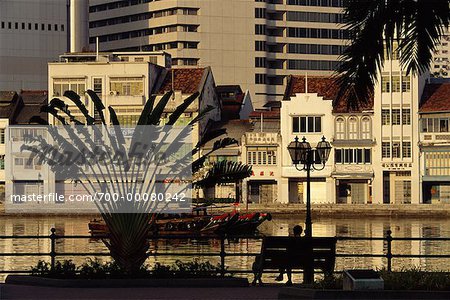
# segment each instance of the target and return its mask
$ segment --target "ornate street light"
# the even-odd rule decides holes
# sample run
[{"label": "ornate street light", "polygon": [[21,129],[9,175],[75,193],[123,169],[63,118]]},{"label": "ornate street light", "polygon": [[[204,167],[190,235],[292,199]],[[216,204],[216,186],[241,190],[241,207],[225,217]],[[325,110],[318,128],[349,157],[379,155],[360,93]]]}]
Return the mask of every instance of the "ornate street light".
[{"label": "ornate street light", "polygon": [[[307,192],[305,230],[305,237],[312,237],[311,203],[310,194],[310,171],[315,170],[319,171],[324,169],[327,160],[328,160],[331,150],[331,145],[323,136],[321,141],[317,144],[316,148],[312,148],[304,136],[301,143],[297,136],[287,147],[293,163],[298,171],[307,171]],[[302,165],[300,169],[298,165]]]}]

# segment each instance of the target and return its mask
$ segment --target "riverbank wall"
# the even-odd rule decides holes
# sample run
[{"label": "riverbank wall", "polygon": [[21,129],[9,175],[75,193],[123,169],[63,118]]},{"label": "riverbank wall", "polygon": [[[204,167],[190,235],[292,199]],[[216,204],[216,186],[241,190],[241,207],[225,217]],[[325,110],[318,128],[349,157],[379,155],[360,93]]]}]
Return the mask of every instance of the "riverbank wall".
[{"label": "riverbank wall", "polygon": [[[312,217],[341,218],[381,217],[404,218],[450,218],[450,204],[313,204],[311,207]],[[208,213],[217,214],[229,212],[236,210],[242,213],[247,212],[259,212],[270,213],[274,216],[281,217],[301,216],[306,214],[306,204],[272,204],[268,205],[256,204],[242,204],[238,205],[220,204],[216,204],[208,207]],[[7,216],[15,216],[30,217],[41,216],[40,214],[26,213],[20,214],[6,213],[1,205],[0,208],[0,215]],[[59,212],[57,213],[49,213],[45,215],[59,215],[63,216],[80,215],[87,215],[98,218],[99,214],[85,214],[63,213]]]}]

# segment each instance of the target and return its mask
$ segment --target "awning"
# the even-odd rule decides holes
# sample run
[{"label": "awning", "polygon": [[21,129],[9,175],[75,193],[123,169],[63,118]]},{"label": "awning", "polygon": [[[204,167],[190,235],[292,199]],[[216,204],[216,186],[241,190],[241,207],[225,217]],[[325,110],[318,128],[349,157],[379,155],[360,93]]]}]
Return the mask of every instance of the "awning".
[{"label": "awning", "polygon": [[372,173],[351,173],[353,174],[346,173],[342,173],[334,172],[330,175],[334,178],[339,179],[364,179],[369,180],[374,178],[374,174]]}]

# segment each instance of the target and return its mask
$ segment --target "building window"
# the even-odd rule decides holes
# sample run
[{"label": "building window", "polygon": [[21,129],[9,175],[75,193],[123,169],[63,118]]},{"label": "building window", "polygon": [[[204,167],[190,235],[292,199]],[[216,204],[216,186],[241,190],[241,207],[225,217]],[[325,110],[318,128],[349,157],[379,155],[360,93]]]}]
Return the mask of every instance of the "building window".
[{"label": "building window", "polygon": [[83,78],[73,78],[69,79],[53,79],[53,96],[63,96],[65,92],[70,90],[73,91],[79,95],[84,95],[86,88],[85,79]]},{"label": "building window", "polygon": [[265,25],[262,25],[259,24],[255,25],[255,34],[258,35],[265,35],[266,28]]},{"label": "building window", "polygon": [[4,170],[5,168],[5,155],[0,155],[0,170]]},{"label": "building window", "polygon": [[102,78],[94,78],[93,81],[93,91],[100,96],[101,95],[102,95],[103,86],[102,82]]},{"label": "building window", "polygon": [[371,149],[367,148],[363,149],[359,148],[354,148],[356,149],[335,149],[335,163],[338,164],[370,164],[371,162]]},{"label": "building window", "polygon": [[382,125],[390,125],[390,110],[388,109],[382,109]]},{"label": "building window", "polygon": [[386,75],[383,75],[381,79],[382,92],[390,92],[391,88],[390,90],[390,76]]},{"label": "building window", "polygon": [[142,96],[144,93],[144,83],[142,77],[119,77],[117,78],[110,78],[110,91],[114,94],[124,96]]},{"label": "building window", "polygon": [[445,118],[443,119],[439,119],[439,132],[449,132],[449,120]]},{"label": "building window", "polygon": [[296,133],[300,132],[301,133],[320,133],[322,130],[321,126],[322,122],[321,117],[319,116],[303,116],[299,117],[293,117],[293,132]]},{"label": "building window", "polygon": [[255,18],[265,18],[266,16],[266,9],[262,8],[255,8]]},{"label": "building window", "polygon": [[255,74],[255,83],[258,84],[266,84],[267,80],[267,78],[266,74]]},{"label": "building window", "polygon": [[410,92],[411,83],[410,82],[410,76],[408,75],[404,75],[402,79],[402,91],[405,92]]},{"label": "building window", "polygon": [[402,109],[402,124],[405,125],[410,125],[411,123],[411,116],[410,109]]},{"label": "building window", "polygon": [[400,142],[393,142],[392,145],[392,158],[400,158]]},{"label": "building window", "polygon": [[120,125],[126,127],[132,127],[136,126],[140,116],[138,115],[118,115],[117,118],[119,122]]},{"label": "building window", "polygon": [[17,156],[14,160],[14,165],[17,166],[23,166],[24,164],[24,158],[17,158]]},{"label": "building window", "polygon": [[400,109],[392,109],[392,125],[400,125],[401,123],[400,113]]},{"label": "building window", "polygon": [[0,144],[5,144],[5,129],[3,128],[1,129],[0,130]]},{"label": "building window", "polygon": [[265,68],[266,66],[266,58],[264,57],[255,57],[255,67],[260,68],[258,67]]},{"label": "building window", "polygon": [[277,164],[276,153],[276,148],[274,147],[248,147],[247,152],[247,164],[252,165],[275,165]]},{"label": "building window", "polygon": [[336,139],[345,139],[345,119],[342,117],[337,117],[336,120],[336,129],[335,136],[336,134]]},{"label": "building window", "polygon": [[382,158],[389,158],[390,156],[390,142],[382,142]]},{"label": "building window", "polygon": [[392,78],[392,92],[399,92],[401,91],[400,84],[400,75],[393,75]]},{"label": "building window", "polygon": [[348,123],[348,131],[349,139],[358,139],[358,119],[355,117],[353,116],[349,118]]},{"label": "building window", "polygon": [[434,133],[445,132],[450,132],[449,129],[449,118],[423,118],[421,121],[421,131],[424,132]]},{"label": "building window", "polygon": [[407,141],[408,142],[403,142],[402,145],[402,157],[405,158],[410,158],[411,156],[411,142]]},{"label": "building window", "polygon": [[255,41],[255,51],[266,51],[266,42],[264,41]]},{"label": "building window", "polygon": [[361,120],[361,138],[364,139],[371,139],[371,118],[367,116],[363,116]]}]

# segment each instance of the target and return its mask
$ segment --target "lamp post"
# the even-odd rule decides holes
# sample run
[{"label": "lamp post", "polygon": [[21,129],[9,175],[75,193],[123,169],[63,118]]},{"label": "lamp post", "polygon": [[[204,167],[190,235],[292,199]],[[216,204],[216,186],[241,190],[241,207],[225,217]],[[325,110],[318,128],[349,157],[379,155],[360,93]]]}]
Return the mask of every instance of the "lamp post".
[{"label": "lamp post", "polygon": [[310,174],[311,170],[315,170],[319,171],[324,169],[331,151],[331,145],[323,136],[321,141],[317,144],[316,148],[312,148],[309,142],[307,142],[304,136],[301,143],[297,136],[288,146],[288,150],[295,168],[300,171],[306,171],[307,175],[306,181],[307,183],[306,215],[305,226],[305,237],[312,237],[311,203],[310,179]]}]

